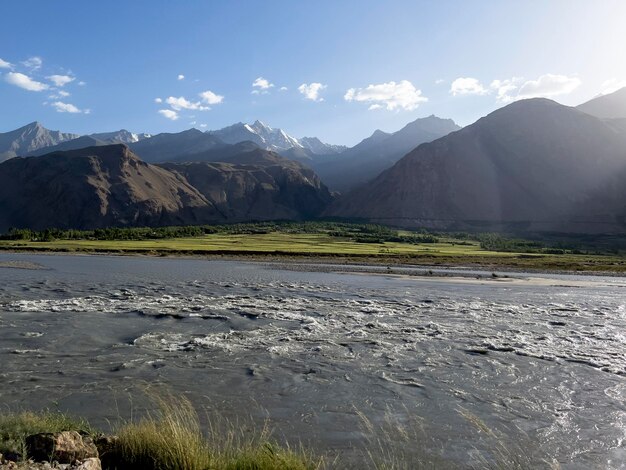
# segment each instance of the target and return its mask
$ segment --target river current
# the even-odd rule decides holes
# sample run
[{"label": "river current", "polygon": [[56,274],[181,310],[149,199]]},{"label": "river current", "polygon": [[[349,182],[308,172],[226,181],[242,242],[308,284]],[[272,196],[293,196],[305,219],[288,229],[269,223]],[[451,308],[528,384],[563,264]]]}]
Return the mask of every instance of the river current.
[{"label": "river current", "polygon": [[293,267],[250,262],[136,257],[0,254],[0,405],[5,409],[56,408],[85,416],[102,427],[143,406],[140,390],[150,383],[187,395],[196,406],[235,419],[248,417],[259,423],[267,420],[279,438],[337,456],[342,466],[365,467],[365,449],[380,448],[402,453],[407,460],[427,457],[453,468],[465,468],[496,457],[496,448],[519,455],[537,469],[558,463],[565,469],[626,468],[626,278],[516,274],[494,277],[459,271],[460,277],[417,277],[408,274],[342,272],[342,267]]}]

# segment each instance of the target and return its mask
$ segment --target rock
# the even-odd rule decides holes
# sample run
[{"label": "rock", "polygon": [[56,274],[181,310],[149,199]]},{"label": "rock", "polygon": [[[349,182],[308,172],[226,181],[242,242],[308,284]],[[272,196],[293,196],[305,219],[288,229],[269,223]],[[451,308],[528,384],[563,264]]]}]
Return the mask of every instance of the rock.
[{"label": "rock", "polygon": [[88,458],[81,462],[76,466],[71,467],[74,470],[102,470],[101,462],[99,458],[92,457],[94,458]]},{"label": "rock", "polygon": [[116,468],[118,460],[117,445],[118,440],[117,436],[100,436],[94,439],[94,442],[98,450],[102,465],[106,468]]},{"label": "rock", "polygon": [[86,436],[81,436],[77,431],[66,431],[57,433],[44,433],[32,435],[26,438],[26,445],[29,456],[38,461],[56,461],[60,463],[73,463],[98,456],[98,450],[90,437]]}]

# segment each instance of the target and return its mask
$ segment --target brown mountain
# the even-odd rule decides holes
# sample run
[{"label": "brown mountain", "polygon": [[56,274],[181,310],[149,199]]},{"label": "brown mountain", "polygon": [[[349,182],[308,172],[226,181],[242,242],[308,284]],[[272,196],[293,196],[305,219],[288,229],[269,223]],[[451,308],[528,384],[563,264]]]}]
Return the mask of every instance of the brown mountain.
[{"label": "brown mountain", "polygon": [[616,126],[575,109],[544,99],[531,99],[517,102],[496,111],[465,128],[433,142],[421,145],[371,182],[340,199],[327,211],[327,215],[365,219],[407,226],[424,226],[444,228],[488,230],[594,232],[601,231],[626,232],[626,191],[621,177],[626,175],[626,134]]},{"label": "brown mountain", "polygon": [[319,214],[330,201],[330,194],[310,170],[277,164],[263,166],[228,163],[215,164],[209,163],[154,165],[142,161],[124,145],[119,144],[53,153],[38,157],[14,158],[0,164],[0,231],[5,231],[12,227],[42,229],[50,227],[87,229],[110,226],[142,226],[191,224],[281,218],[300,219]]}]

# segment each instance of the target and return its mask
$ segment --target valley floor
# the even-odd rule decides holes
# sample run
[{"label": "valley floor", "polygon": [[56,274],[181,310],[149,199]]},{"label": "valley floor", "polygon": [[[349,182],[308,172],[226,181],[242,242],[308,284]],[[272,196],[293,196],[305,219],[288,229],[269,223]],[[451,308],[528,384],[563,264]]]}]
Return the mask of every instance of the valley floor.
[{"label": "valley floor", "polygon": [[371,242],[365,243],[324,233],[294,233],[273,232],[258,234],[232,234],[216,233],[197,237],[136,240],[92,240],[88,239],[40,241],[10,240],[0,240],[0,251],[81,253],[90,254],[104,253],[109,254],[163,256],[191,256],[228,257],[269,261],[301,261],[323,263],[389,265],[410,265],[444,267],[461,267],[485,270],[499,270],[561,272],[626,273],[626,257],[617,255],[523,253],[485,250],[475,241],[441,239],[436,243]]}]

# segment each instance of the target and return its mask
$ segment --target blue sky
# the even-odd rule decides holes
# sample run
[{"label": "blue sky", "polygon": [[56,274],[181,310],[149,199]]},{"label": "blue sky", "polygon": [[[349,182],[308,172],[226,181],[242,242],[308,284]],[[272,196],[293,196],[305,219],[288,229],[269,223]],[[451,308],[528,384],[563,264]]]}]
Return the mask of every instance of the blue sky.
[{"label": "blue sky", "polygon": [[250,122],[258,119],[298,137],[315,135],[331,143],[353,145],[378,128],[392,132],[415,118],[436,114],[466,125],[504,104],[523,97],[546,96],[571,106],[626,83],[626,63],[624,59],[626,3],[622,0],[417,1],[293,1],[115,1],[99,2],[66,0],[61,2],[20,0],[0,2],[0,105],[0,133],[38,119],[48,128],[81,133],[126,129],[136,132],[176,132],[192,127],[213,130],[239,121]]}]

